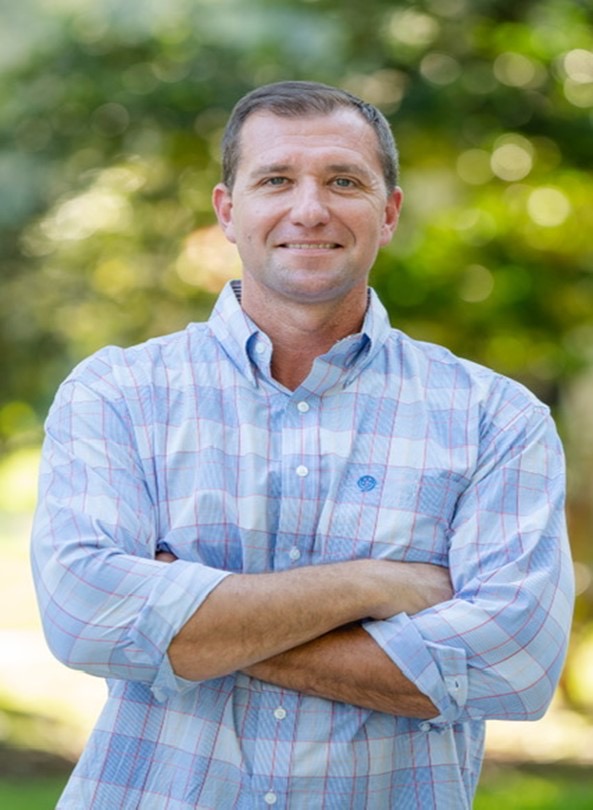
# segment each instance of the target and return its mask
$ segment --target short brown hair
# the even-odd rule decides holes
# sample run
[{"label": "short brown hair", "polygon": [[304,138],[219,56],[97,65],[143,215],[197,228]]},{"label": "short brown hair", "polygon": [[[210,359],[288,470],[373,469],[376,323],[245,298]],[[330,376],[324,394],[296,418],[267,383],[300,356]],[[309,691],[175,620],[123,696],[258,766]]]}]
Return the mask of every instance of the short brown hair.
[{"label": "short brown hair", "polygon": [[386,186],[389,194],[396,188],[398,180],[398,153],[394,138],[388,123],[382,113],[373,105],[344,90],[320,83],[300,81],[284,81],[262,86],[252,91],[239,100],[232,112],[224,132],[222,143],[222,179],[228,189],[232,189],[240,156],[240,133],[245,120],[252,114],[259,111],[268,111],[280,116],[288,117],[309,116],[317,114],[329,114],[340,108],[353,108],[376,130],[379,147],[379,158],[382,166]]}]

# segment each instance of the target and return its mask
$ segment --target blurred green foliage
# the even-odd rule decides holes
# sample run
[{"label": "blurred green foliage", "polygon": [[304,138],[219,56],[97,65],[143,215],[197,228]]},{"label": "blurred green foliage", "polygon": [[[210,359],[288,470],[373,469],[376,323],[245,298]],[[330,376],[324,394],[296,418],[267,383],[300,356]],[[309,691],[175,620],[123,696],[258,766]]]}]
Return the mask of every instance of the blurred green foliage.
[{"label": "blurred green foliage", "polygon": [[218,147],[222,127],[235,100],[255,85],[286,78],[313,79],[343,86],[379,105],[390,120],[400,146],[405,206],[399,233],[379,258],[372,278],[396,325],[418,338],[435,341],[524,382],[555,409],[576,459],[570,512],[575,553],[581,564],[579,627],[593,616],[590,535],[593,524],[593,431],[573,426],[572,411],[560,407],[569,388],[593,365],[593,178],[591,171],[593,115],[593,6],[585,0],[289,0],[0,0],[0,452],[39,438],[41,421],[59,381],[78,360],[105,343],[130,344],[206,317],[224,279],[237,273],[237,257],[214,228],[209,191],[219,178]]},{"label": "blurred green foliage", "polygon": [[397,324],[414,335],[439,342],[523,380],[554,405],[558,386],[592,360],[593,350],[593,181],[590,170],[593,93],[593,14],[589,2],[479,0],[427,0],[423,2],[258,0],[165,0],[146,2],[4,0],[0,42],[8,52],[0,76],[0,254],[2,283],[0,353],[2,396],[0,428],[6,436],[34,424],[34,415],[44,412],[57,382],[74,362],[106,342],[130,343],[206,316],[213,297],[200,286],[200,243],[183,266],[187,236],[213,222],[209,191],[218,178],[218,140],[228,112],[239,96],[258,83],[289,77],[319,79],[344,86],[379,104],[389,117],[400,145],[406,205],[399,235],[378,262],[373,279]]}]

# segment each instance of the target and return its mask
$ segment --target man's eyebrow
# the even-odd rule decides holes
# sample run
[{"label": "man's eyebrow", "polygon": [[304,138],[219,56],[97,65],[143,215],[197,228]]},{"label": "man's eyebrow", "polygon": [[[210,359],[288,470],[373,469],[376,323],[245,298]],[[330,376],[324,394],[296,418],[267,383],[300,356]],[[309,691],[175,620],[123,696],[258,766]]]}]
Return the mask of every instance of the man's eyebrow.
[{"label": "man's eyebrow", "polygon": [[265,164],[257,167],[251,172],[251,176],[258,177],[270,174],[276,174],[289,171],[291,168],[290,164],[286,163],[275,163],[271,164]]},{"label": "man's eyebrow", "polygon": [[351,163],[337,163],[335,164],[331,164],[327,167],[330,172],[340,174],[351,174],[359,176],[368,180],[370,180],[372,175],[365,167],[359,164]]},{"label": "man's eyebrow", "polygon": [[[326,166],[328,172],[339,174],[350,174],[358,176],[370,182],[372,178],[371,174],[365,167],[360,164],[352,163],[334,163]],[[271,164],[264,164],[257,167],[251,172],[251,177],[259,177],[270,174],[280,174],[290,171],[294,167],[289,163],[273,163]]]}]

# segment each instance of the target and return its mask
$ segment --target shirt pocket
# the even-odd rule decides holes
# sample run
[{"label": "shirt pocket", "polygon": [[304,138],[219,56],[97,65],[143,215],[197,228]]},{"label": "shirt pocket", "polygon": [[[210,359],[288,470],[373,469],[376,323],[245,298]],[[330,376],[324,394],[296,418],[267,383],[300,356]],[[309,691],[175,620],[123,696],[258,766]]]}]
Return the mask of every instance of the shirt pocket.
[{"label": "shirt pocket", "polygon": [[328,561],[333,561],[368,557],[447,564],[449,534],[457,502],[467,483],[463,476],[444,469],[429,469],[421,471],[404,467],[390,467],[351,465],[343,475],[334,498],[328,498],[320,518],[318,540],[320,556]]}]

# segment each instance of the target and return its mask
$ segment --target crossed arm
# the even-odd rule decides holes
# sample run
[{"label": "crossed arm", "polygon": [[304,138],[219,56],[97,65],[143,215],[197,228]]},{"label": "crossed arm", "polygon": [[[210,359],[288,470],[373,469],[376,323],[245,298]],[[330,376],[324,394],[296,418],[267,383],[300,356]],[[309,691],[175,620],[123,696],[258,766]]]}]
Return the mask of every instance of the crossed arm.
[{"label": "crossed arm", "polygon": [[436,716],[438,712],[432,701],[413,684],[359,625],[353,625],[339,628],[313,641],[247,668],[247,673],[263,681],[311,695],[354,705],[390,714],[428,719]]},{"label": "crossed arm", "polygon": [[[432,702],[405,676],[359,624],[365,618],[382,619],[399,612],[414,613],[450,598],[452,594],[447,570],[433,565],[374,560],[358,560],[270,574],[229,576],[219,584],[174,638],[169,648],[169,657],[176,674],[190,680],[203,680],[242,670],[259,679],[305,693],[389,713],[417,717],[433,717],[438,713]],[[157,559],[171,561],[172,555],[159,554]]]}]

